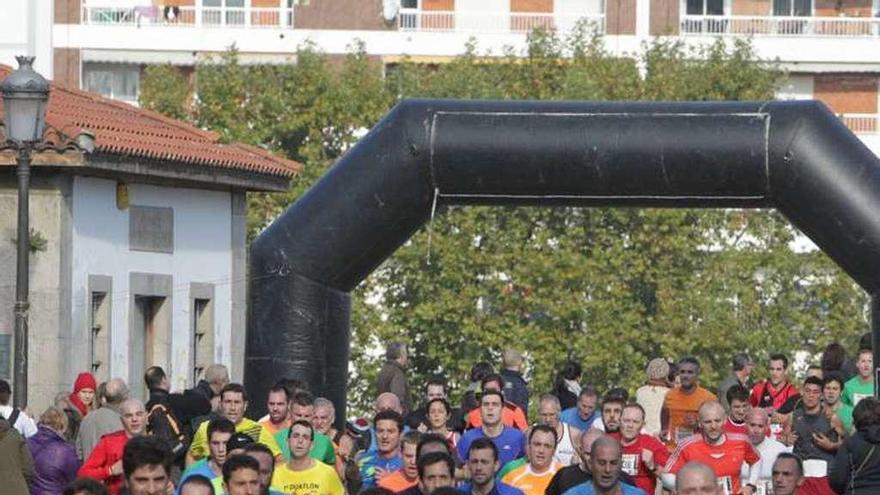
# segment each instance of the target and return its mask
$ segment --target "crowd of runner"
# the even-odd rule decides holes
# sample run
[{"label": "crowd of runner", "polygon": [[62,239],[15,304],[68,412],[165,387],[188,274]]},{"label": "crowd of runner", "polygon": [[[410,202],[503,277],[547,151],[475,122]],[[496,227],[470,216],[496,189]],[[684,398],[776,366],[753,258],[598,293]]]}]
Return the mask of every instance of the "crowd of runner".
[{"label": "crowd of runner", "polygon": [[[330,400],[318,397],[301,381],[281,378],[264,397],[252,397],[241,384],[231,383],[225,366],[211,365],[195,388],[172,394],[164,370],[155,366],[145,370],[144,381],[150,397],[146,403],[129,396],[129,384],[117,377],[99,385],[90,373],[79,374],[71,393],[64,393],[36,420],[9,405],[10,384],[0,381],[0,494],[69,495],[277,495],[542,495],[642,494],[785,495],[880,493],[880,402],[874,399],[873,355],[868,335],[855,355],[848,356],[841,345],[832,343],[798,386],[793,381],[788,355],[772,354],[767,362],[755,364],[746,354],[734,357],[729,376],[711,390],[700,383],[701,362],[689,356],[675,362],[654,358],[645,367],[645,384],[632,393],[616,386],[601,392],[592,387],[576,361],[564,365],[551,392],[532,395],[522,373],[524,356],[515,350],[505,350],[497,374],[492,363],[474,363],[460,404],[451,404],[446,378],[437,376],[411,389],[407,375],[408,353],[404,344],[390,344],[378,378],[373,417],[342,421]],[[252,401],[264,401],[268,414],[257,422],[245,416]],[[755,365],[766,366],[768,378],[752,384],[749,378]],[[535,415],[528,415],[531,400],[537,405]]]}]

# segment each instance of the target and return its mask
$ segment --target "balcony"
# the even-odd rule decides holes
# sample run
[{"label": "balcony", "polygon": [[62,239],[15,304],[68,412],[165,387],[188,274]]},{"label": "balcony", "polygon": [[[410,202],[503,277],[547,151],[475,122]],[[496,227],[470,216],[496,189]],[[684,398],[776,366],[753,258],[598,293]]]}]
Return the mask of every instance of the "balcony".
[{"label": "balcony", "polygon": [[734,36],[775,37],[820,37],[853,38],[880,37],[880,18],[862,17],[813,17],[791,16],[750,16],[728,15],[685,15],[681,17],[680,32],[684,35],[711,35]]},{"label": "balcony", "polygon": [[605,33],[605,14],[570,15],[550,13],[543,13],[452,11],[430,11],[401,8],[398,17],[398,30],[403,31],[470,33],[477,34],[495,34],[526,33],[536,28],[564,33],[569,32],[581,23],[585,23],[600,33]]},{"label": "balcony", "polygon": [[294,8],[277,8],[182,6],[176,9],[173,14],[166,17],[163,8],[155,6],[91,6],[83,5],[81,21],[82,25],[92,25],[146,27],[151,26],[172,27],[223,28],[227,27],[246,28],[293,28]]},{"label": "balcony", "polygon": [[880,136],[880,114],[840,114],[839,116],[846,126],[854,133],[858,135],[875,135]]}]

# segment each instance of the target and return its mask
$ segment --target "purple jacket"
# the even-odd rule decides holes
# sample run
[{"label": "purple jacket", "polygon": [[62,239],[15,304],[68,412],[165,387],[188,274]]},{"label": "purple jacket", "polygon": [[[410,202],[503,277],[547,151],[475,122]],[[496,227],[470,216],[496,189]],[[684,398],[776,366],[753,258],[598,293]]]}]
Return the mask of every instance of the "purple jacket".
[{"label": "purple jacket", "polygon": [[59,434],[50,428],[40,425],[37,433],[27,439],[27,444],[34,461],[34,476],[30,485],[31,495],[61,495],[68,484],[76,478],[80,464],[73,445],[68,442]]}]

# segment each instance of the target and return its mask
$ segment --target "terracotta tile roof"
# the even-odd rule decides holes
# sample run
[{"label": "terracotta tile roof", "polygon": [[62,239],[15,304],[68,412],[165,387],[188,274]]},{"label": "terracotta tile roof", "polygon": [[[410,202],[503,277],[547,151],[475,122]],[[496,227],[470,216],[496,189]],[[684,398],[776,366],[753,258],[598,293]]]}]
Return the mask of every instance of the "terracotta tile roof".
[{"label": "terracotta tile roof", "polygon": [[[299,163],[275,155],[258,147],[241,144],[224,144],[219,142],[219,135],[167,117],[153,111],[142,109],[95,94],[52,83],[46,122],[45,147],[58,150],[77,149],[77,138],[84,134],[94,136],[94,152],[172,162],[183,164],[225,168],[286,177],[293,176],[302,169]],[[0,64],[0,82],[12,71],[11,67]],[[0,119],[0,137],[2,137],[2,119]],[[0,116],[4,109],[0,99]]]}]

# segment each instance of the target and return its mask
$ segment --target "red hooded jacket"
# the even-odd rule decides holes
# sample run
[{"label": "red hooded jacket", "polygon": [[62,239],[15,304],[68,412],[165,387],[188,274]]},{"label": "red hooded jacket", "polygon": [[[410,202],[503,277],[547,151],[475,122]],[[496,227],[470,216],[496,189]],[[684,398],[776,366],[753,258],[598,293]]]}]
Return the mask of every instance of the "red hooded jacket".
[{"label": "red hooded jacket", "polygon": [[123,485],[123,474],[110,476],[110,467],[123,458],[123,449],[129,439],[124,430],[102,436],[95,448],[79,470],[78,475],[95,479],[104,483],[111,495],[117,495]]}]

